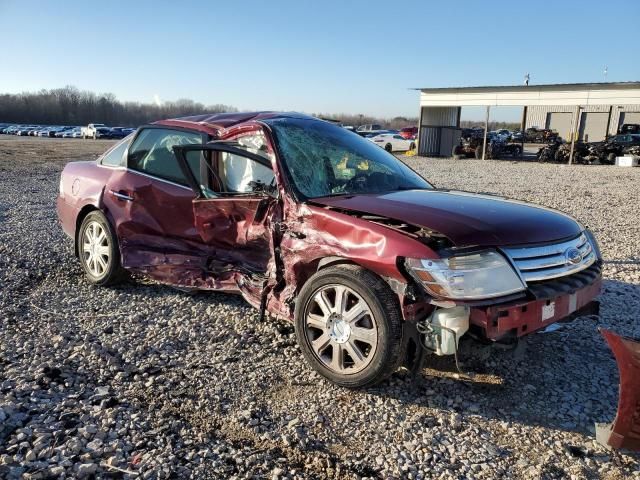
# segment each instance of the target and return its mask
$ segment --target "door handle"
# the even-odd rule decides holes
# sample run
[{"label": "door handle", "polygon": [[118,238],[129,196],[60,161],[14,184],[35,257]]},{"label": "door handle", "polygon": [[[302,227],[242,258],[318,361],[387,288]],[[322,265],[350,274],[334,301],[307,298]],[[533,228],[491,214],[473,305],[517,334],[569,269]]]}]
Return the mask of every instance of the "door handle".
[{"label": "door handle", "polygon": [[110,193],[119,200],[132,201],[134,200],[132,196],[129,195],[122,191],[117,192],[119,191],[110,190]]}]

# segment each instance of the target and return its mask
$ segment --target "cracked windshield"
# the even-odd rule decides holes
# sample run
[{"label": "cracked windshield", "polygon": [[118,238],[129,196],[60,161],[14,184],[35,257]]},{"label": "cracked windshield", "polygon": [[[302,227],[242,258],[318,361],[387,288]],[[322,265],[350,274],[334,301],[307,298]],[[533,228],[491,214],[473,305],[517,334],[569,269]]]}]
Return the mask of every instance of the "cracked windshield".
[{"label": "cracked windshield", "polygon": [[430,184],[394,157],[376,145],[347,130],[329,123],[297,118],[282,118],[266,122],[274,129],[277,143],[294,186],[305,197],[310,198],[345,195],[378,193],[411,189],[432,189]]}]

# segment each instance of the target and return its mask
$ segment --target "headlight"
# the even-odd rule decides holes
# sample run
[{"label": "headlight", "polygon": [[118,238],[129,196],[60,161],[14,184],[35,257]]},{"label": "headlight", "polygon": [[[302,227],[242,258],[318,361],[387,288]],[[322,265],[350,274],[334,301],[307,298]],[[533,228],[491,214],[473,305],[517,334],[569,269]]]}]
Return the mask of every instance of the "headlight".
[{"label": "headlight", "polygon": [[525,290],[525,286],[514,270],[504,257],[495,251],[486,251],[477,253],[451,257],[437,260],[423,259],[406,259],[405,264],[410,274],[433,296],[453,299],[468,300],[497,297]]},{"label": "headlight", "polygon": [[598,243],[593,233],[588,229],[584,229],[584,233],[589,241],[595,254],[598,261],[602,261],[602,256],[599,247]]}]

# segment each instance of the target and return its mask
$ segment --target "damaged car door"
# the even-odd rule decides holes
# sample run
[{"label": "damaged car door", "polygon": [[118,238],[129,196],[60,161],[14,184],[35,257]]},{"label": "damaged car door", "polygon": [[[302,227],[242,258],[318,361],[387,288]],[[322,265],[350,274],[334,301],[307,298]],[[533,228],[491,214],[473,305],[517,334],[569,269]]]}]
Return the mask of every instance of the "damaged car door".
[{"label": "damaged car door", "polygon": [[193,144],[202,145],[205,138],[201,133],[184,129],[147,126],[139,131],[127,149],[125,168],[115,168],[105,185],[103,198],[104,206],[112,218],[119,239],[123,266],[145,273],[160,281],[173,284],[189,285],[176,277],[182,276],[183,269],[196,265],[201,242],[193,224],[192,209],[191,205],[194,195],[181,169],[177,163],[172,148],[177,145]]},{"label": "damaged car door", "polygon": [[206,270],[220,289],[237,289],[244,293],[250,303],[259,303],[260,293],[265,284],[273,259],[272,215],[276,204],[277,192],[272,165],[269,159],[246,150],[240,144],[227,142],[216,142],[205,145],[186,145],[173,148],[179,163],[196,196],[192,203],[195,228],[206,247]]}]

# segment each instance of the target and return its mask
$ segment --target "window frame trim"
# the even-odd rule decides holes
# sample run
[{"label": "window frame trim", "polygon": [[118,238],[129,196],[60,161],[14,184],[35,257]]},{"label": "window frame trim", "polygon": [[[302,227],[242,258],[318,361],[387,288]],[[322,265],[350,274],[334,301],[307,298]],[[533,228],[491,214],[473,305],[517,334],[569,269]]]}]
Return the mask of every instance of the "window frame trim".
[{"label": "window frame trim", "polygon": [[[249,159],[272,170],[275,178],[275,171],[270,160],[261,156],[234,146],[234,141],[216,140],[200,145],[186,145],[174,146],[173,150],[179,162],[180,168],[190,184],[190,188],[196,196],[196,199],[211,200],[216,200],[205,196],[200,184],[187,164],[185,152],[192,151],[200,151],[225,152]],[[264,192],[216,192],[221,196],[217,197],[227,199],[237,197],[241,197],[245,198],[253,196],[258,197],[278,197]]]}]

